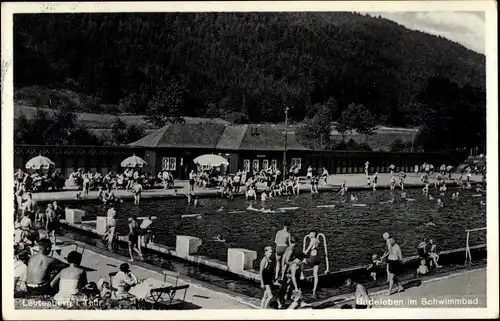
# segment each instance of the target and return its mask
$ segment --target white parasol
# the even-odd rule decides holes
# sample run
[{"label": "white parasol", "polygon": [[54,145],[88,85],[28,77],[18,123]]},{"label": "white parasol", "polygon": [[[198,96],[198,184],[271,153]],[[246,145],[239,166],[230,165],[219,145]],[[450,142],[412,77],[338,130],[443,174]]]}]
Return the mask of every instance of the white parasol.
[{"label": "white parasol", "polygon": [[210,154],[206,154],[198,157],[193,160],[194,163],[201,165],[219,167],[217,166],[225,165],[225,166],[229,165],[228,161],[223,157],[218,155]]},{"label": "white parasol", "polygon": [[138,167],[141,168],[145,166],[147,166],[147,164],[143,159],[139,157],[134,154],[133,156],[127,158],[121,162],[121,167],[134,168]]},{"label": "white parasol", "polygon": [[38,170],[41,169],[48,169],[53,166],[55,166],[55,163],[48,158],[40,155],[29,160],[26,164],[26,169]]}]

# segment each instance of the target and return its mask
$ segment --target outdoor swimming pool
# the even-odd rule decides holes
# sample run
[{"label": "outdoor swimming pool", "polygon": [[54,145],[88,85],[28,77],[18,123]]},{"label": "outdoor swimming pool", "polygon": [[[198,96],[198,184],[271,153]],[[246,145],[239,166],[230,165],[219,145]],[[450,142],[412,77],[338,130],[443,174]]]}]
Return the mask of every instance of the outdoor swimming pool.
[{"label": "outdoor swimming pool", "polygon": [[[118,218],[153,215],[157,216],[156,227],[157,243],[175,245],[176,235],[189,235],[199,237],[204,241],[199,250],[200,254],[226,261],[228,247],[241,247],[257,251],[260,258],[266,245],[274,245],[274,238],[277,231],[282,228],[284,222],[291,222],[290,233],[299,237],[301,247],[303,237],[312,230],[325,234],[328,248],[328,257],[331,271],[368,263],[372,253],[382,254],[386,248],[381,236],[383,232],[388,231],[396,237],[402,248],[403,256],[411,256],[416,254],[416,247],[424,234],[434,239],[438,246],[438,251],[465,247],[465,230],[486,226],[486,209],[479,204],[485,197],[473,197],[474,191],[460,191],[460,200],[451,200],[452,188],[443,199],[445,206],[441,211],[436,211],[436,201],[427,201],[419,189],[406,191],[408,197],[416,201],[408,201],[400,199],[400,191],[393,192],[396,199],[394,204],[379,204],[392,198],[391,194],[388,190],[354,192],[358,199],[357,203],[368,204],[364,207],[354,207],[347,197],[342,198],[333,193],[305,194],[298,196],[274,198],[265,203],[265,207],[276,210],[276,213],[264,213],[245,210],[251,204],[256,208],[262,208],[261,201],[247,201],[243,198],[238,198],[233,201],[221,199],[200,199],[198,209],[187,205],[187,199],[143,200],[140,206],[135,206],[130,202],[126,202],[117,207]],[[81,208],[87,212],[86,220],[90,220],[99,215],[105,215],[106,209],[103,205],[91,204],[82,204]],[[485,232],[471,234],[470,245],[486,243]],[[127,233],[127,219],[119,219],[117,228],[120,233]],[[213,237],[219,233],[226,239],[226,243],[214,242]],[[195,216],[181,218],[181,216],[196,213],[203,214],[199,219]],[[285,207],[299,207],[295,210],[278,211]],[[335,207],[316,207],[322,205],[335,205]],[[324,259],[319,272],[325,269]],[[432,221],[436,226],[425,226]],[[321,245],[319,252],[324,257]]]}]

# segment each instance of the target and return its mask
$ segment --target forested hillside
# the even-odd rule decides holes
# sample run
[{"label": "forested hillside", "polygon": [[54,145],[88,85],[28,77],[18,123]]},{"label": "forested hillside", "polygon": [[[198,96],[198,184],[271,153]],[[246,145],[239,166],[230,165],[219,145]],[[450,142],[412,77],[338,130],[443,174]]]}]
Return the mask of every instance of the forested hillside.
[{"label": "forested hillside", "polygon": [[[146,115],[147,121],[156,126],[169,122],[183,121],[183,116],[218,117],[237,123],[283,122],[285,106],[289,107],[289,120],[305,124],[299,132],[302,143],[314,149],[347,148],[345,144],[336,147],[331,141],[330,122],[337,121],[336,130],[344,137],[354,130],[367,137],[373,134],[376,125],[414,126],[420,128],[416,143],[421,150],[438,150],[474,147],[485,143],[486,111],[485,76],[485,57],[446,39],[407,29],[388,20],[352,13],[226,13],[62,14],[16,15],[14,21],[15,100],[18,105],[44,107],[79,112]],[[20,135],[15,138],[19,143],[39,143],[31,140],[38,135]],[[130,137],[135,137],[141,133],[132,127]],[[72,118],[61,114],[61,119]]]},{"label": "forested hillside", "polygon": [[[350,103],[364,104],[377,119],[402,125],[403,119],[388,119],[395,110],[410,105],[432,75],[447,78],[461,85],[471,84],[484,88],[485,80],[485,60],[483,56],[445,39],[406,29],[388,20],[351,13],[254,13],[160,14],[75,14],[15,15],[15,87],[20,88],[34,85],[69,90],[89,97],[79,108],[94,112],[102,105],[120,104],[119,110],[136,114],[145,114],[149,103],[156,95],[163,98],[174,95],[179,104],[177,112],[192,116],[242,117],[241,113],[253,122],[282,121],[284,103],[290,106],[290,117],[297,121],[302,121],[311,105],[325,102],[332,96],[339,104],[332,116],[335,120]],[[30,94],[17,96],[29,100]]]}]

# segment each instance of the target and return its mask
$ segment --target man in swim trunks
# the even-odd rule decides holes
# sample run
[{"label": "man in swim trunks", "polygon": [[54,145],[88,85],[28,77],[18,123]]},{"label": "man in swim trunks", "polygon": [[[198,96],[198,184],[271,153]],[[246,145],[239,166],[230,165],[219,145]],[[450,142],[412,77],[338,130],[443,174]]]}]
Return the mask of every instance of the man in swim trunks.
[{"label": "man in swim trunks", "polygon": [[139,205],[141,197],[141,194],[143,189],[142,185],[138,182],[135,182],[132,188],[132,190],[134,197],[134,205]]},{"label": "man in swim trunks", "polygon": [[191,170],[191,171],[189,175],[189,180],[190,190],[188,191],[192,192],[194,191],[194,187],[196,175],[194,171],[195,170]]},{"label": "man in swim trunks", "polygon": [[56,237],[57,223],[58,223],[56,214],[53,208],[53,204],[48,204],[47,209],[45,213],[46,217],[45,221],[46,223],[47,236],[50,240],[51,235],[53,239],[53,244],[56,245]]},{"label": "man in swim trunks", "polygon": [[288,246],[291,244],[290,239],[291,241],[291,236],[288,230],[288,229],[290,225],[287,221],[283,226],[283,229],[278,231],[275,237],[276,251],[276,261],[275,280],[277,280],[279,276],[281,266],[281,260],[286,251]]},{"label": "man in swim trunks", "polygon": [[271,246],[267,246],[264,250],[264,256],[260,263],[260,273],[261,287],[264,291],[263,297],[261,303],[261,309],[268,309],[269,304],[273,297],[272,289],[273,281],[273,262],[271,258],[273,251]]},{"label": "man in swim trunks", "polygon": [[389,276],[389,284],[388,295],[392,295],[392,289],[394,285],[398,285],[398,293],[404,290],[400,283],[398,282],[397,275],[400,272],[402,263],[402,254],[400,246],[396,242],[396,240],[392,237],[390,237],[389,233],[384,233],[382,238],[386,241],[388,249],[388,254],[387,261]]},{"label": "man in swim trunks", "polygon": [[39,252],[31,257],[28,262],[26,280],[28,291],[33,294],[52,294],[53,290],[50,285],[51,280],[54,272],[58,272],[68,265],[48,255],[52,252],[52,245],[49,239],[43,239],[38,242]]}]

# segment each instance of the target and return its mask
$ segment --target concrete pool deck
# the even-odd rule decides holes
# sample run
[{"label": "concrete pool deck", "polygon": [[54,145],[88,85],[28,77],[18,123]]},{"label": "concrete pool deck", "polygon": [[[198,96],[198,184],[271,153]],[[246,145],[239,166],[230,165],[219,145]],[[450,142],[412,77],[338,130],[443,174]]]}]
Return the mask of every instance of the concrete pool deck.
[{"label": "concrete pool deck", "polygon": [[[487,307],[486,278],[487,273],[486,266],[474,269],[461,271],[420,280],[416,280],[402,283],[416,283],[413,286],[407,285],[404,292],[395,293],[390,296],[386,295],[388,287],[374,289],[368,291],[373,303],[373,308],[483,308]],[[339,308],[345,304],[355,304],[353,294],[329,298],[314,305],[328,305],[329,301],[333,306],[330,308]]]},{"label": "concrete pool deck", "polygon": [[[387,287],[377,288],[368,290],[371,297],[374,301],[374,308],[409,308],[454,307],[482,308],[486,307],[487,298],[486,293],[486,267],[480,267],[473,269],[465,270],[421,279],[421,283],[410,287],[405,287],[406,291],[388,296],[386,295]],[[54,257],[64,260],[68,253],[76,248],[74,244],[78,244],[80,253],[84,247],[82,265],[88,269],[87,275],[89,282],[97,282],[100,278],[109,279],[109,273],[117,271],[120,264],[126,262],[130,264],[132,270],[139,279],[151,278],[163,281],[162,269],[147,263],[139,261],[133,262],[127,262],[127,257],[101,249],[91,245],[73,240],[66,237],[58,237],[62,254],[54,254]],[[229,290],[220,288],[211,284],[179,275],[179,285],[190,284],[186,297],[186,308],[197,309],[252,309],[259,308],[260,299],[245,296]],[[329,298],[320,302],[310,302],[314,308],[339,308],[345,304],[354,304],[353,295],[349,294]],[[461,299],[463,298],[473,300],[468,303],[441,303],[441,299]],[[174,278],[167,276],[167,282],[172,282]]]},{"label": "concrete pool deck", "polygon": [[[371,190],[371,187],[366,187],[366,176],[363,174],[335,174],[328,177],[328,185],[324,185],[324,181],[320,181],[319,187],[319,191],[337,191],[344,180],[348,188],[352,190]],[[62,190],[64,191],[35,193],[33,195],[33,199],[40,202],[59,201],[70,201],[74,202],[92,200],[98,200],[98,191],[91,191],[84,198],[80,199],[75,198],[77,191],[73,190]],[[143,191],[142,198],[146,199],[155,198],[184,198],[189,191],[189,185],[188,181],[176,181],[175,185],[177,192],[176,196],[174,189],[165,190],[163,189],[151,189]],[[424,186],[420,179],[420,174],[408,173],[405,182],[405,188],[420,188]],[[213,197],[217,195],[218,188],[211,188],[203,189],[195,187],[193,194],[199,197]],[[390,182],[391,174],[387,173],[380,173],[379,178],[378,189],[388,189]],[[120,190],[115,190],[115,196],[124,199],[132,199],[133,195],[130,191]],[[310,191],[310,184],[306,182],[302,182],[306,179],[302,178],[300,186],[300,193],[306,193]],[[472,175],[471,182],[481,182],[481,175]],[[259,183],[256,187],[260,190],[267,189],[264,184]],[[452,179],[458,179],[461,174],[456,173],[452,174]],[[446,180],[447,185],[454,182],[450,180]]]},{"label": "concrete pool deck", "polygon": [[[77,251],[81,253],[84,248],[83,255],[82,264],[87,270],[88,282],[97,282],[101,277],[109,282],[109,273],[118,271],[120,264],[124,263],[128,263],[133,271],[139,279],[153,278],[160,281],[164,280],[163,268],[158,267],[142,261],[128,262],[129,258],[82,242],[76,241],[66,237],[58,236],[58,246],[62,249],[60,254],[54,253],[53,256],[65,262],[65,258],[70,251],[74,251],[78,245]],[[178,285],[190,284],[186,296],[186,309],[251,309],[260,307],[260,300],[217,287],[209,283],[193,279],[183,275],[179,275]],[[174,283],[176,278],[167,275],[167,283]],[[182,298],[183,290],[176,298]]]}]

